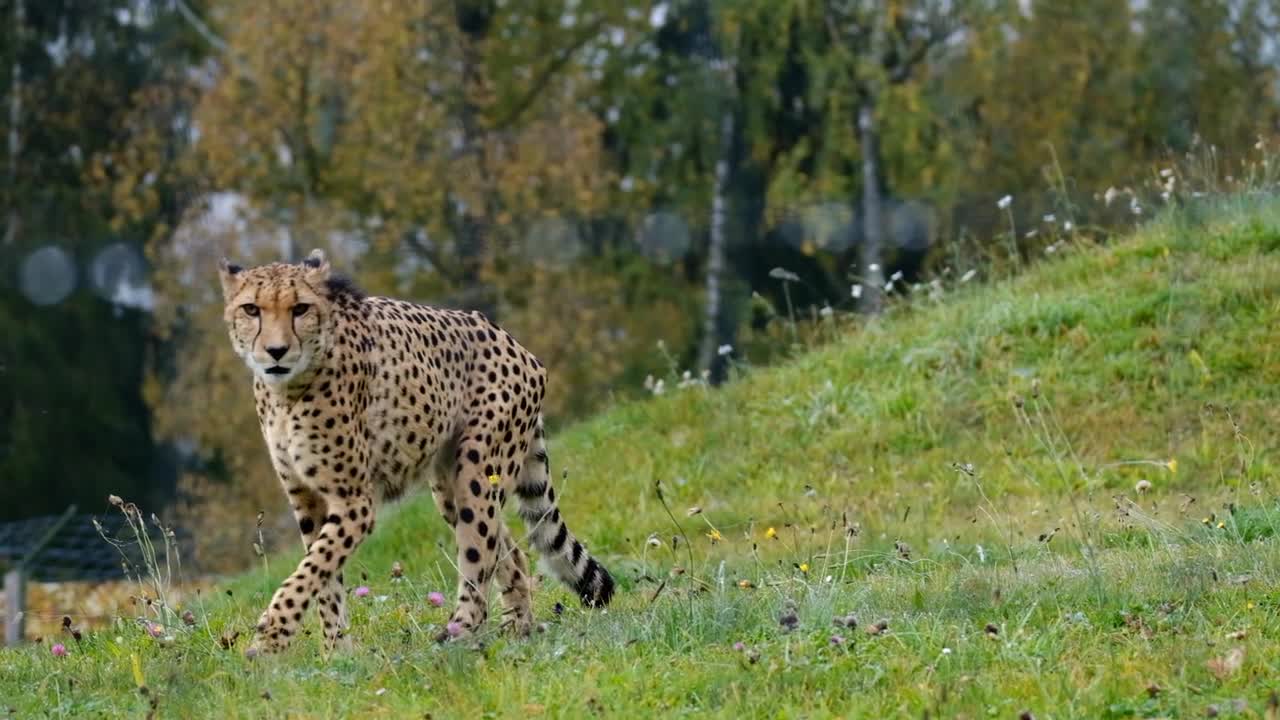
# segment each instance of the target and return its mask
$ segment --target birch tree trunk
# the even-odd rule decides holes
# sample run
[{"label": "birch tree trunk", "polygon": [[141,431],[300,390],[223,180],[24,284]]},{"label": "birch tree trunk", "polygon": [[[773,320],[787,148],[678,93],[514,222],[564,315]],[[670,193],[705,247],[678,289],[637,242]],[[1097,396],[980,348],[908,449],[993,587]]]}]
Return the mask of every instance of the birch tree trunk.
[{"label": "birch tree trunk", "polygon": [[12,30],[14,38],[9,109],[8,163],[9,204],[4,241],[5,246],[11,246],[16,240],[19,230],[20,219],[18,209],[18,157],[21,151],[22,88],[21,55],[23,48],[22,38],[25,26],[25,7],[24,0],[14,0],[12,20],[13,24]]},{"label": "birch tree trunk", "polygon": [[701,371],[710,372],[716,357],[720,320],[723,304],[723,276],[725,268],[726,229],[727,221],[727,196],[734,139],[735,125],[733,107],[725,109],[721,119],[719,156],[715,168],[709,238],[706,284],[706,299],[704,319],[704,332],[698,356],[698,366]]},{"label": "birch tree trunk", "polygon": [[875,117],[875,99],[873,93],[865,92],[858,111],[858,122],[859,136],[862,152],[862,183],[863,237],[860,255],[863,287],[860,308],[865,314],[877,314],[882,310],[884,278],[882,261],[883,233],[883,200],[880,187],[881,163],[878,130]]}]

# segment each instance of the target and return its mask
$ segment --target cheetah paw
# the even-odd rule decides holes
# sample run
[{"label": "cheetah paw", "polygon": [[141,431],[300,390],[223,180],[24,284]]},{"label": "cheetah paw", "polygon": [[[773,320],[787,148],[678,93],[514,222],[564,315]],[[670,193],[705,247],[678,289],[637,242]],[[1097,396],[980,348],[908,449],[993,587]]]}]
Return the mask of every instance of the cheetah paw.
[{"label": "cheetah paw", "polygon": [[527,615],[509,618],[501,624],[500,629],[509,634],[517,638],[523,638],[529,636],[532,632],[534,625],[532,617]]},{"label": "cheetah paw", "polygon": [[471,631],[468,624],[454,620],[449,622],[435,637],[436,642],[440,643],[465,639],[471,635]]},{"label": "cheetah paw", "polygon": [[279,653],[288,647],[290,639],[290,631],[286,628],[280,627],[279,623],[273,621],[269,614],[265,614],[260,620],[253,639],[251,643],[244,653],[246,658],[253,659],[257,657]]}]

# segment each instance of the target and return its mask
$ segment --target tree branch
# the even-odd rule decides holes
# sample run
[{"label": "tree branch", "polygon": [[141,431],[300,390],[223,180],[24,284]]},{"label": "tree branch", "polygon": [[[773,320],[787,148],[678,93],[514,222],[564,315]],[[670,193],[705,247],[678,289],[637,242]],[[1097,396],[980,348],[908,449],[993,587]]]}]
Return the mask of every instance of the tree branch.
[{"label": "tree branch", "polygon": [[571,42],[539,72],[526,92],[505,111],[495,124],[495,128],[500,129],[515,121],[527,110],[556,75],[567,65],[574,55],[592,39],[597,36],[605,24],[605,19],[598,19],[585,31]]},{"label": "tree branch", "polygon": [[219,51],[225,53],[228,49],[227,43],[220,37],[197,15],[193,12],[184,0],[175,0],[175,5],[179,13],[196,31],[207,42]]}]

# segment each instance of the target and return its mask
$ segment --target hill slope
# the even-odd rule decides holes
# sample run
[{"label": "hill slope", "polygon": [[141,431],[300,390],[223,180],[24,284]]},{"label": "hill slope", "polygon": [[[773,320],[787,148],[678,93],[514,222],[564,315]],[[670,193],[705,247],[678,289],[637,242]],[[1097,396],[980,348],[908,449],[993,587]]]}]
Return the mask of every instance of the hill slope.
[{"label": "hill slope", "polygon": [[[227,584],[232,596],[193,605],[198,624],[157,642],[130,623],[71,644],[64,659],[40,647],[0,655],[0,705],[26,715],[135,715],[153,702],[160,716],[532,716],[954,716],[1118,717],[1264,710],[1280,676],[1280,601],[1274,454],[1279,386],[1280,203],[1237,199],[1166,216],[1124,243],[1066,253],[1012,281],[961,290],[935,304],[917,303],[778,368],[748,371],[724,389],[669,388],[665,397],[624,405],[553,437],[550,455],[570,526],[616,571],[623,591],[607,614],[578,610],[566,590],[548,581],[538,595],[537,614],[549,627],[527,642],[487,633],[479,647],[436,646],[427,639],[447,613],[424,600],[430,590],[452,595],[451,544],[428,496],[413,498],[389,511],[346,575],[372,589],[353,603],[356,653],[321,662],[313,635],[284,657],[250,664],[217,644],[224,632],[247,630],[294,555]],[[149,691],[137,692],[132,657]],[[404,580],[388,576],[394,561],[406,568]],[[793,630],[777,620],[795,611]],[[833,623],[850,615],[858,627]]]}]

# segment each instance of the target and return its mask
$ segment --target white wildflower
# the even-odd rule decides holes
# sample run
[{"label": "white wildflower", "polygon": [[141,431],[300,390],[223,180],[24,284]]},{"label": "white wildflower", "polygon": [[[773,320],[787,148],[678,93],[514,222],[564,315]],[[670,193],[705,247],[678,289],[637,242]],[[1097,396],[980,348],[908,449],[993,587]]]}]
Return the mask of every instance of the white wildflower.
[{"label": "white wildflower", "polygon": [[724,344],[719,347],[717,351],[717,354],[722,357],[732,354],[734,349],[732,345],[728,344]]},{"label": "white wildflower", "polygon": [[1011,206],[1012,200],[1012,195],[1004,195],[997,203],[997,207],[1002,210],[1007,209]]},{"label": "white wildflower", "polygon": [[861,298],[863,290],[863,286],[860,284],[855,284],[851,286],[851,294],[852,298],[857,299]]},{"label": "white wildflower", "polygon": [[776,267],[769,272],[769,277],[786,282],[799,282],[800,278],[797,274],[784,268]]},{"label": "white wildflower", "polygon": [[650,12],[649,19],[650,26],[655,29],[662,27],[666,23],[669,10],[667,3],[659,3],[652,8]]},{"label": "white wildflower", "polygon": [[895,282],[903,278],[903,273],[900,271],[896,271],[890,276],[890,280]]},{"label": "white wildflower", "polygon": [[1069,220],[1064,222],[1062,227],[1065,232],[1070,232],[1074,229],[1074,224]]},{"label": "white wildflower", "polygon": [[961,276],[960,281],[962,283],[966,283],[971,280],[977,275],[976,270],[970,269]]},{"label": "white wildflower", "polygon": [[1169,178],[1173,176],[1174,172],[1171,168],[1165,168],[1160,171],[1160,176],[1163,178]]},{"label": "white wildflower", "polygon": [[1110,187],[1105,191],[1104,198],[1105,205],[1109,206],[1116,197],[1122,193],[1113,187]]},{"label": "white wildflower", "polygon": [[1043,216],[1043,221],[1046,223],[1052,224],[1056,222],[1056,216],[1051,213]]},{"label": "white wildflower", "polygon": [[823,307],[820,311],[820,315],[824,318],[828,318],[832,317],[834,311],[829,304]]}]

